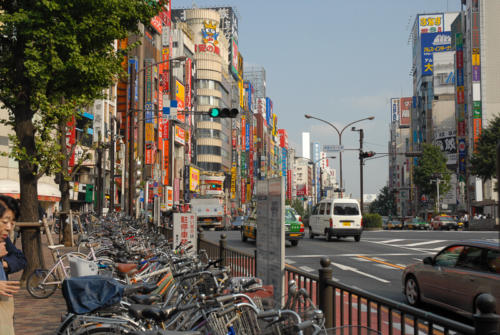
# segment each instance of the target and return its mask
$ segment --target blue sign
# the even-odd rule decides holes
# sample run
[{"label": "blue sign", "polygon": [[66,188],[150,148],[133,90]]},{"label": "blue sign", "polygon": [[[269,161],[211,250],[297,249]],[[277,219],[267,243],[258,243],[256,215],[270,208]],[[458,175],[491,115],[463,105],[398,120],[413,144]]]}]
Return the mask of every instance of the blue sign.
[{"label": "blue sign", "polygon": [[251,111],[252,111],[252,87],[251,82],[247,81],[245,82],[247,87],[245,89],[247,94],[248,100],[248,110]]},{"label": "blue sign", "polygon": [[457,68],[457,77],[456,75],[457,81],[457,86],[464,86],[464,75],[463,68]]},{"label": "blue sign", "polygon": [[452,50],[451,43],[451,37],[450,32],[440,32],[438,33],[428,33],[420,35],[421,41],[421,54],[422,76],[433,75],[433,54],[437,52],[443,52]]},{"label": "blue sign", "polygon": [[270,98],[266,97],[266,121],[268,126],[271,126],[272,104],[272,102]]},{"label": "blue sign", "polygon": [[245,133],[246,141],[245,139],[246,145],[246,151],[250,151],[250,124],[248,123],[246,123],[245,128]]}]

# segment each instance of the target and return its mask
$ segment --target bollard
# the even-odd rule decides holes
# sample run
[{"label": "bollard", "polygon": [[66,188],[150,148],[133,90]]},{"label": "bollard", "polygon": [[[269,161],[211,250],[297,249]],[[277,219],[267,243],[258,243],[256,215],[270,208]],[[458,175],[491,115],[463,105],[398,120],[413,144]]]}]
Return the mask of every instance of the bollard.
[{"label": "bollard", "polygon": [[257,249],[254,249],[254,266],[253,273],[252,275],[256,277],[257,277]]},{"label": "bollard", "polygon": [[474,314],[474,321],[476,333],[478,335],[499,335],[499,327],[500,323],[499,322],[500,316],[494,313],[496,307],[496,303],[495,299],[491,294],[487,293],[483,293],[477,297],[476,303],[478,311],[478,313]]},{"label": "bollard", "polygon": [[225,251],[225,250],[227,246],[227,235],[223,233],[222,235],[221,233],[219,244],[219,258],[222,259],[221,264],[222,266],[226,266]]},{"label": "bollard", "polygon": [[319,307],[323,312],[325,319],[325,328],[332,328],[334,323],[333,321],[334,315],[333,316],[334,293],[334,288],[327,284],[327,280],[331,280],[333,274],[333,270],[329,267],[331,263],[330,259],[326,257],[322,257],[320,261],[322,268],[319,269],[319,280],[317,294],[317,301],[319,301]]}]

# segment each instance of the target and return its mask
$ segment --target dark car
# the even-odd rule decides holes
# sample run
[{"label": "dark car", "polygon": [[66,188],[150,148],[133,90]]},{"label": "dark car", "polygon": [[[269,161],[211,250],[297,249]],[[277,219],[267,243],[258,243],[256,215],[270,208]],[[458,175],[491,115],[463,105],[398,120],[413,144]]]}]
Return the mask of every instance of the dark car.
[{"label": "dark car", "polygon": [[249,217],[245,216],[237,216],[231,223],[231,227],[230,225],[231,230],[240,230],[242,226],[247,219]]},{"label": "dark car", "polygon": [[[468,241],[451,244],[440,251],[436,256],[424,258],[422,263],[418,263],[407,266],[402,274],[403,294],[410,305],[415,306],[422,302],[434,304],[470,318],[476,311],[476,298],[483,293],[489,293],[495,297],[496,301],[500,301],[500,247],[498,242],[488,241]],[[497,313],[499,308],[497,304]]]},{"label": "dark car", "polygon": [[458,230],[458,222],[452,217],[448,215],[439,215],[434,217],[431,221],[430,226],[431,224],[431,229],[436,230],[452,230],[450,229]]}]

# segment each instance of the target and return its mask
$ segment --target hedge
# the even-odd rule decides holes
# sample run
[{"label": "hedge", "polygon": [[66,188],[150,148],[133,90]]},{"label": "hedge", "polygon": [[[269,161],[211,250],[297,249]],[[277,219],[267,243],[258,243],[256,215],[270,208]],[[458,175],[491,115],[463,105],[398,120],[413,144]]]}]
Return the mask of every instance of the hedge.
[{"label": "hedge", "polygon": [[382,228],[382,217],[378,214],[375,213],[375,214],[368,213],[363,215],[363,227],[366,228]]}]

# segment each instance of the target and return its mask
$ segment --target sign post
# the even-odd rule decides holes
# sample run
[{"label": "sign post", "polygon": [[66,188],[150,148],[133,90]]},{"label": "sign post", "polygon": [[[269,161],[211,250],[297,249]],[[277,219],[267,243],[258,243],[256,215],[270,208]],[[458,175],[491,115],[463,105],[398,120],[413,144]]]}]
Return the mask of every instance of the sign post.
[{"label": "sign post", "polygon": [[284,181],[283,177],[257,181],[257,234],[256,238],[257,256],[257,276],[262,279],[265,285],[273,285],[274,289],[274,301],[278,306],[282,306],[284,293],[284,268],[285,246],[285,202]]},{"label": "sign post", "polygon": [[193,246],[187,253],[189,255],[195,255],[197,248],[197,218],[196,214],[192,213],[173,213],[173,249],[177,248],[181,243],[188,243]]}]

